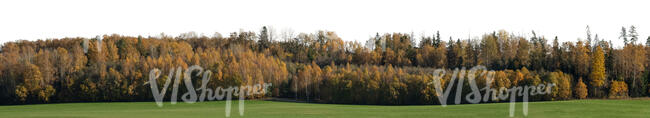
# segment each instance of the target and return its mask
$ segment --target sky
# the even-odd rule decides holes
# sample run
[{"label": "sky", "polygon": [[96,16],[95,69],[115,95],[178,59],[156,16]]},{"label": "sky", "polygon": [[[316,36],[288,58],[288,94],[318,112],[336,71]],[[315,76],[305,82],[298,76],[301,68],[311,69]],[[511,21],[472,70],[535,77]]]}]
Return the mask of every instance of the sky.
[{"label": "sky", "polygon": [[343,40],[363,42],[378,33],[389,33],[398,32],[429,36],[438,31],[445,40],[451,37],[455,38],[479,37],[484,34],[502,29],[518,35],[530,36],[532,30],[549,39],[558,36],[561,41],[575,41],[586,36],[585,27],[589,25],[593,34],[598,34],[600,38],[613,41],[615,45],[621,46],[622,42],[618,37],[622,26],[628,27],[635,24],[640,37],[639,43],[644,43],[650,33],[650,2],[639,0],[536,0],[458,0],[436,1],[398,0],[389,1],[383,0],[327,0],[321,1],[299,0],[279,0],[275,1],[263,0],[210,1],[194,0],[170,1],[162,0],[5,0],[0,2],[0,43],[19,40],[35,40],[68,37],[92,37],[105,34],[117,34],[135,36],[155,36],[163,33],[174,36],[191,31],[209,36],[218,31],[225,36],[231,32],[246,31],[259,31],[262,26],[271,26],[278,32],[288,31],[310,33],[320,30],[335,31]]}]

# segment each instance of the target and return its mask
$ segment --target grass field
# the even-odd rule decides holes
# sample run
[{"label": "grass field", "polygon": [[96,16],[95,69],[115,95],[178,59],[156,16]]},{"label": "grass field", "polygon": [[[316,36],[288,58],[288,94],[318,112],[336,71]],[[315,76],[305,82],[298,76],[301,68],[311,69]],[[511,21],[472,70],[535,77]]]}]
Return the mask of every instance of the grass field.
[{"label": "grass field", "polygon": [[[245,117],[275,117],[279,118],[292,117],[383,117],[469,117],[508,117],[509,104],[505,103],[450,105],[446,107],[435,105],[403,106],[348,105],[328,104],[318,104],[283,102],[266,101],[245,101]],[[225,117],[225,101],[217,101],[215,102],[204,102],[191,104],[183,103],[172,105],[166,101],[163,107],[157,107],[154,102],[124,102],[102,103],[72,103],[4,106],[0,106],[0,117],[5,118],[182,118],[197,118],[201,117],[210,118],[218,118]],[[650,100],[574,100],[572,101],[534,102],[529,103],[529,112],[528,117],[546,117],[550,118],[569,117],[600,117],[604,118],[621,117],[650,117]],[[237,102],[233,101],[231,115],[231,117],[240,117]],[[515,117],[523,117],[521,104],[517,103]]]}]

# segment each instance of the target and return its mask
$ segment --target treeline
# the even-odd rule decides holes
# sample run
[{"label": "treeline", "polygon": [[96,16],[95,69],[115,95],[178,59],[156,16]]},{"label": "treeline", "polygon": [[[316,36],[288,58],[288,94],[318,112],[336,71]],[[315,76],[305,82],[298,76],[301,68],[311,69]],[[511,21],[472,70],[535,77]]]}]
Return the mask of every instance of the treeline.
[{"label": "treeline", "polygon": [[[301,99],[315,100],[326,103],[365,104],[380,104],[385,105],[408,104],[440,104],[438,97],[444,93],[437,93],[433,84],[436,78],[433,74],[435,69],[431,68],[408,67],[402,68],[390,66],[363,65],[359,66],[353,65],[338,66],[334,65],[329,65],[321,68],[315,64],[307,65],[305,69],[299,72],[295,84],[295,88],[292,88]],[[486,97],[480,97],[482,102],[494,102],[509,101],[510,97],[498,98],[501,93],[507,96],[513,96],[505,91],[498,91],[500,87],[510,89],[516,86],[533,86],[537,87],[540,84],[555,84],[555,86],[549,86],[552,92],[548,94],[544,94],[534,95],[529,98],[531,101],[552,100],[584,99],[588,93],[585,84],[579,80],[575,85],[570,82],[574,81],[571,75],[559,71],[553,72],[538,72],[530,71],[525,68],[514,70],[509,70],[495,71],[490,75],[485,71],[476,71],[472,73],[469,68],[465,71],[459,70],[445,70],[449,72],[442,75],[439,81],[444,89],[451,89],[446,103],[453,103],[459,84],[453,84],[450,87],[448,83],[458,83],[458,78],[469,78],[468,76],[475,75],[476,81],[475,85],[480,89],[485,88],[487,86],[496,90],[488,94],[485,90],[480,90],[481,96],[486,95]],[[467,103],[464,98],[471,92],[470,83],[465,80],[466,82],[460,85],[462,89],[461,97],[462,103]],[[626,91],[613,91],[611,97],[626,97],[619,95],[627,94]],[[522,96],[517,96],[516,99],[521,100]],[[492,77],[491,82],[486,77]],[[617,90],[623,88],[617,87],[613,87]],[[312,97],[311,99],[303,97]]]},{"label": "treeline", "polygon": [[[407,33],[378,34],[364,43],[344,41],[333,32],[323,31],[294,35],[285,31],[279,40],[273,31],[265,27],[259,32],[233,32],[227,37],[217,35],[210,37],[188,33],[175,37],[164,36],[154,37],[107,35],[95,38],[70,38],[30,41],[6,42],[0,49],[0,104],[15,104],[61,102],[118,101],[149,101],[153,99],[148,80],[150,71],[155,68],[160,69],[163,73],[159,80],[159,87],[170,72],[181,70],[193,65],[197,65],[213,73],[207,87],[249,85],[263,83],[273,83],[271,92],[262,96],[248,96],[252,99],[267,96],[292,98],[315,102],[365,104],[437,104],[437,94],[430,83],[433,79],[432,71],[437,68],[445,68],[451,71],[455,68],[469,68],[479,65],[495,70],[493,88],[555,83],[552,94],[533,96],[530,100],[558,100],[592,98],[620,98],[648,96],[650,52],[650,36],[645,45],[638,44],[639,38],[635,27],[625,28],[621,31],[621,38],[625,43],[622,48],[614,48],[611,43],[589,33],[585,39],[574,42],[559,42],[557,36],[550,41],[542,36],[538,36],[533,32],[531,37],[522,36],[502,31],[485,34],[479,38],[467,39],[449,39],[444,41],[439,33],[431,36],[416,37]],[[449,82],[452,74],[448,73],[442,78],[443,82]],[[196,87],[201,85],[200,77],[192,80]],[[497,98],[484,102],[499,102]],[[478,82],[485,81],[485,77],[479,77]],[[187,90],[180,89],[181,94]]]}]

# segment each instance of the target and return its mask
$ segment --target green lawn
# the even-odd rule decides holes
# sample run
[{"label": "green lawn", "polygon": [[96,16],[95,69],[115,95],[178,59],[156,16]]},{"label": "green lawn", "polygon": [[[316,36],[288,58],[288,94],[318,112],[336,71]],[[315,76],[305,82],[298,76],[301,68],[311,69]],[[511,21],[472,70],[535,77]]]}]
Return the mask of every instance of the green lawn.
[{"label": "green lawn", "polygon": [[[508,117],[509,104],[505,103],[452,105],[445,107],[434,105],[404,106],[347,105],[329,104],[316,104],[268,101],[245,101],[245,117],[275,117],[279,118],[292,117],[351,117],[355,118],[360,117],[388,117],[392,118],[413,117],[495,117],[499,118]],[[225,117],[225,101],[218,101],[216,102],[206,102],[190,104],[181,103],[173,105],[166,101],[163,107],[157,107],[154,102],[124,102],[102,103],[76,103],[0,106],[0,117],[5,118],[96,118],[194,118],[202,117],[215,118]],[[574,100],[572,101],[534,102],[529,103],[529,113],[528,117],[545,117],[552,118],[565,117],[569,118],[578,117],[598,117],[602,118],[623,117],[650,117],[650,100]],[[233,102],[232,107],[231,117],[240,117],[237,102]],[[516,107],[516,113],[515,117],[523,117],[521,104],[519,102]]]}]

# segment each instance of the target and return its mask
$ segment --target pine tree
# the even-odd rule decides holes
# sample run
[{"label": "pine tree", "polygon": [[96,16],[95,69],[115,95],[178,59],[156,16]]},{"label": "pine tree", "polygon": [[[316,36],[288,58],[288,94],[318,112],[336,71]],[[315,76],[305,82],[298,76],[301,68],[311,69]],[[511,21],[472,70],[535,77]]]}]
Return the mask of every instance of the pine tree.
[{"label": "pine tree", "polygon": [[591,41],[593,41],[591,35],[592,35],[590,29],[589,25],[588,24],[586,28],[587,42],[586,46],[591,48],[591,46],[593,42]]},{"label": "pine tree", "polygon": [[440,46],[438,45],[442,42],[440,36],[439,31],[437,31],[436,34],[435,41],[434,39],[433,44],[436,46]]},{"label": "pine tree", "polygon": [[562,57],[561,55],[563,51],[562,51],[560,46],[559,43],[557,35],[554,39],[552,44],[551,59],[547,60],[550,61],[549,66],[552,67],[548,70],[554,71],[552,70],[561,69],[561,63]]},{"label": "pine tree", "polygon": [[628,38],[627,32],[625,28],[626,27],[622,27],[620,34],[619,39],[623,39],[625,45],[629,44],[628,43],[628,39],[627,36]]},{"label": "pine tree", "polygon": [[650,37],[649,35],[646,41],[646,47],[650,47]]},{"label": "pine tree", "polygon": [[630,40],[630,43],[635,44],[637,42],[638,38],[638,34],[636,30],[636,27],[633,25],[631,25],[629,30],[628,37],[630,38],[629,42]]},{"label": "pine tree", "polygon": [[266,26],[264,26],[264,28],[263,26],[259,35],[259,39],[258,43],[259,47],[258,46],[259,50],[263,50],[269,47],[269,42],[270,44],[268,30]]}]

